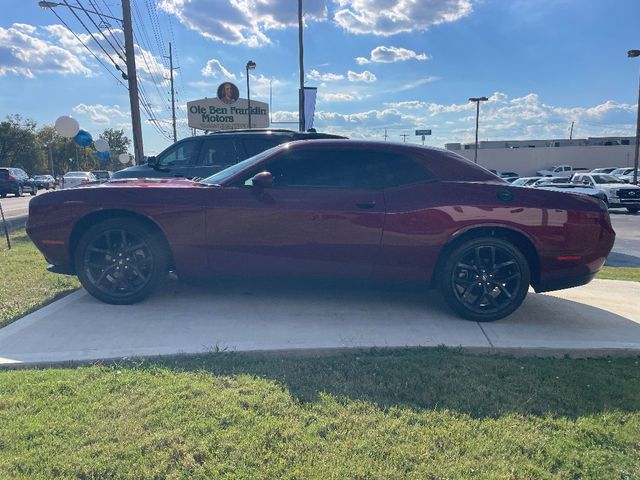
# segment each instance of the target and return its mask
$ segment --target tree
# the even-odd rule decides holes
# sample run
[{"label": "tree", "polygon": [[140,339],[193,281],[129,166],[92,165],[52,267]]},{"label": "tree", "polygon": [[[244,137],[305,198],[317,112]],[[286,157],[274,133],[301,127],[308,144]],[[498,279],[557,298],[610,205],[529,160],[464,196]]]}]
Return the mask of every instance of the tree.
[{"label": "tree", "polygon": [[0,166],[8,166],[21,168],[31,174],[36,174],[47,170],[46,162],[46,158],[37,140],[36,131],[36,122],[30,119],[25,119],[19,115],[8,115],[6,120],[0,123]]},{"label": "tree", "polygon": [[128,149],[131,144],[131,140],[127,137],[122,129],[117,129],[107,128],[100,134],[100,138],[106,140],[109,145],[110,151],[110,158],[108,162],[102,163],[110,168],[106,168],[104,169],[114,170],[118,170],[122,168],[122,164],[120,163],[118,158],[121,153],[128,153]]}]

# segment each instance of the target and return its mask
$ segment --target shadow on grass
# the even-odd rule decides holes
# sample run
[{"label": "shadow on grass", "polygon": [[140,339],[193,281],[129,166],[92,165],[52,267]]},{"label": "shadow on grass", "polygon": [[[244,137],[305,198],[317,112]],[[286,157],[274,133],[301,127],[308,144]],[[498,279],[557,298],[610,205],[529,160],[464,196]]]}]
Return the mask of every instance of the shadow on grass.
[{"label": "shadow on grass", "polygon": [[551,358],[516,358],[502,355],[474,354],[438,346],[434,348],[375,349],[363,351],[318,354],[236,353],[221,352],[191,356],[164,357],[136,364],[135,368],[150,369],[169,369],[176,372],[203,371],[216,375],[248,375],[272,380],[282,385],[301,402],[314,402],[323,391],[345,400],[360,400],[374,403],[382,408],[405,407],[418,410],[447,409],[467,414],[474,418],[497,417],[513,413],[538,416],[549,415],[571,418],[614,410],[634,412],[640,410],[640,357],[588,359]]}]

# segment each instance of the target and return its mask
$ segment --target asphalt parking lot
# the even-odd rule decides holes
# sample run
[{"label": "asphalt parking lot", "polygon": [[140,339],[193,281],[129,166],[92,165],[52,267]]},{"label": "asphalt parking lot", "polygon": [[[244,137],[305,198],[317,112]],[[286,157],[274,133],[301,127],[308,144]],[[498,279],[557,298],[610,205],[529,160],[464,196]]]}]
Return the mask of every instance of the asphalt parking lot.
[{"label": "asphalt parking lot", "polygon": [[606,265],[610,266],[627,267],[640,267],[640,213],[636,214],[632,214],[623,209],[612,209],[610,212],[611,219],[616,235],[616,240],[613,248],[607,260]]}]

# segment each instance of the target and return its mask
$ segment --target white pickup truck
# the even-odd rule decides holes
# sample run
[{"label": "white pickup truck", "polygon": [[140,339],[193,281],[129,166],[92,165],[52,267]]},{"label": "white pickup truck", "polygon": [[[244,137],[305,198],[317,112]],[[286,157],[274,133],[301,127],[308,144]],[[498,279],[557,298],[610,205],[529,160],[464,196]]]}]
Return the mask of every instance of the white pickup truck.
[{"label": "white pickup truck", "polygon": [[543,177],[561,177],[570,178],[574,173],[579,172],[585,173],[590,169],[584,168],[574,168],[568,165],[555,165],[546,170],[541,170],[536,172],[537,175]]}]

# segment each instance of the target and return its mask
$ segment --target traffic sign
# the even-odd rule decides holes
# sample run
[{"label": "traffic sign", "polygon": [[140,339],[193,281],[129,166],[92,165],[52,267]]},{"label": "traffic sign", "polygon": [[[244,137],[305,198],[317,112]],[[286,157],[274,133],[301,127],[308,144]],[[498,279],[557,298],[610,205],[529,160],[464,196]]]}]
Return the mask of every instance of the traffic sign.
[{"label": "traffic sign", "polygon": [[421,130],[416,130],[415,133],[416,136],[431,135],[431,129],[425,129]]}]

